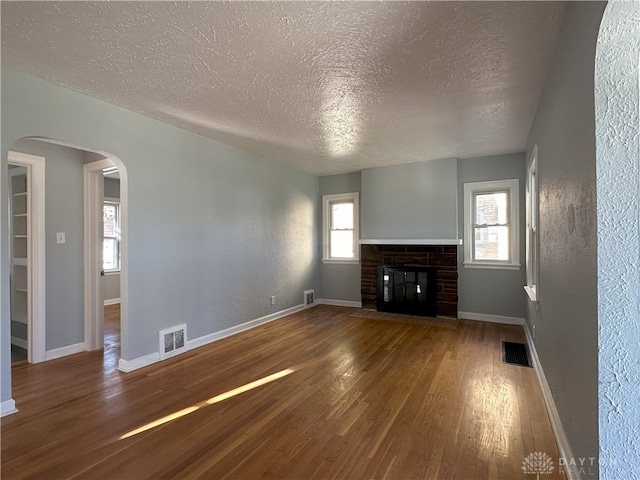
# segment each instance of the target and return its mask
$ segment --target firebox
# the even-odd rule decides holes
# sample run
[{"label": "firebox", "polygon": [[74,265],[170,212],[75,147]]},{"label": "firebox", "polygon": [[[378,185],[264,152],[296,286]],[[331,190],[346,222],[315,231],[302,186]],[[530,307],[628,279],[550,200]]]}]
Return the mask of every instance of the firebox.
[{"label": "firebox", "polygon": [[377,292],[377,310],[381,311],[433,317],[437,316],[437,280],[435,268],[421,265],[378,265]]}]

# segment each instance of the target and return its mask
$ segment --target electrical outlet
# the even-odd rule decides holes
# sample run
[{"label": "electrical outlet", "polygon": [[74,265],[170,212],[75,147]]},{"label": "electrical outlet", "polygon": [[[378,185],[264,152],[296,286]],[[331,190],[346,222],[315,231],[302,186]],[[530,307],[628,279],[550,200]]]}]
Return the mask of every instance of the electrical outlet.
[{"label": "electrical outlet", "polygon": [[270,303],[271,305],[275,305],[276,301],[276,297],[275,296],[271,296],[270,299]]},{"label": "electrical outlet", "polygon": [[65,232],[57,232],[56,235],[56,243],[59,244],[64,244],[66,243],[66,239]]}]

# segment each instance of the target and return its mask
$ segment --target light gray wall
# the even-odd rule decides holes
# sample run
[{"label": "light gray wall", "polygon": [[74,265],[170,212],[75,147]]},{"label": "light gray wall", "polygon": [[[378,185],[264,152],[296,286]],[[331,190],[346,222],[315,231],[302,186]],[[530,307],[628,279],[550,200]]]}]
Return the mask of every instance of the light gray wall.
[{"label": "light gray wall", "polygon": [[366,239],[394,238],[411,239],[458,239],[457,172],[457,159],[444,159],[410,164],[366,169],[362,171],[361,182],[362,187],[360,203],[361,213],[361,238]]},{"label": "light gray wall", "polygon": [[523,287],[526,283],[525,252],[525,158],[524,153],[489,157],[462,159],[458,159],[458,203],[459,207],[458,218],[459,232],[464,232],[464,183],[513,179],[519,179],[520,205],[520,258],[522,266],[519,271],[470,268],[463,268],[463,248],[459,249],[458,273],[459,277],[458,283],[459,311],[513,317],[523,319],[526,315],[525,293]]},{"label": "light gray wall", "polygon": [[[360,264],[320,264],[320,294],[317,298],[357,302],[361,302],[360,285]],[[361,192],[361,172],[354,172],[345,174],[320,177],[319,182],[320,196],[325,195],[356,192]],[[322,248],[322,218],[318,224],[318,239],[320,248]],[[320,250],[319,255],[323,255]]]},{"label": "light gray wall", "polygon": [[527,154],[538,144],[539,220],[540,255],[539,266],[538,305],[528,303],[528,324],[535,329],[535,345],[574,457],[596,457],[598,453],[598,336],[597,313],[595,151],[594,110],[594,66],[596,39],[605,4],[598,2],[569,2],[565,18],[528,141]]},{"label": "light gray wall", "polygon": [[[127,302],[122,307],[128,311],[129,323],[123,326],[122,357],[128,361],[157,351],[159,329],[183,322],[187,322],[189,338],[196,338],[300,304],[303,290],[313,288],[319,291],[317,226],[319,211],[319,177],[301,172],[278,162],[259,157],[15,71],[2,68],[2,171],[6,172],[7,152],[18,139],[35,134],[114,154],[124,163],[122,187],[128,191],[129,264]],[[2,228],[0,292],[2,299],[1,322],[2,400],[10,399],[9,337],[8,284],[7,203],[7,182],[4,174],[1,186],[1,214]],[[270,306],[269,295],[276,295],[276,306]]]},{"label": "light gray wall", "polygon": [[[21,140],[13,145],[12,150],[45,157],[45,225],[46,283],[46,332],[45,349],[49,350],[84,342],[83,251],[83,151],[34,140]],[[56,232],[65,232],[66,244],[56,244]]]},{"label": "light gray wall", "polygon": [[110,178],[104,178],[104,189],[103,191],[104,197],[116,198],[120,199],[120,182],[118,179]]},{"label": "light gray wall", "polygon": [[[103,293],[103,299],[106,301],[111,300],[120,299],[120,273],[110,273],[102,277]],[[110,178],[104,178],[104,197],[113,198],[120,198],[120,182],[118,179]]]},{"label": "light gray wall", "polygon": [[640,74],[640,6],[638,2],[614,1],[609,3],[605,12],[598,41],[595,80],[598,221],[598,292],[599,314],[599,416],[600,478],[640,480],[640,444],[638,437],[640,422],[640,400],[638,393],[640,382],[640,248],[640,88],[638,81]]}]

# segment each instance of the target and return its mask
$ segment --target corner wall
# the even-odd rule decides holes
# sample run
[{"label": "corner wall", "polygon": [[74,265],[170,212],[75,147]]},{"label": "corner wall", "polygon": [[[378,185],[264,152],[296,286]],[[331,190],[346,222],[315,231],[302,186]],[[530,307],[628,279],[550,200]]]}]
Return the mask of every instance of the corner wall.
[{"label": "corner wall", "polygon": [[610,1],[605,12],[598,41],[595,82],[598,218],[599,388],[599,419],[600,475],[602,479],[640,479],[640,399],[638,395],[640,383],[640,84],[640,2]]},{"label": "corner wall", "polygon": [[[594,84],[594,62],[597,36],[605,4],[600,2],[569,2],[565,17],[528,141],[527,159],[536,143],[538,148],[539,216],[539,267],[538,304],[528,303],[528,326],[534,331],[536,348],[574,458],[598,458],[598,353],[596,239],[596,206]],[[597,475],[597,466],[591,472],[585,471],[583,476]]]}]

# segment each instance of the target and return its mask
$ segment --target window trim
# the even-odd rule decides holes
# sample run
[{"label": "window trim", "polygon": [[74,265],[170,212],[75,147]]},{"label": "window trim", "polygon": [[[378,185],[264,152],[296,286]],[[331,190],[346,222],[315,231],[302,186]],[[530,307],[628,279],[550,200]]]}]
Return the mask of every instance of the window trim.
[{"label": "window trim", "polygon": [[[328,264],[359,264],[359,192],[351,192],[349,193],[334,194],[328,195],[323,195],[323,226],[322,230],[323,234],[323,255],[322,262]],[[353,248],[354,254],[353,258],[330,257],[330,242],[331,206],[334,203],[346,203],[349,202],[353,203],[353,226]]]},{"label": "window trim", "polygon": [[[514,179],[482,182],[470,182],[464,184],[464,256],[463,267],[468,268],[491,269],[516,270],[521,268],[520,259],[519,204],[519,179]],[[500,260],[474,260],[475,235],[474,224],[474,199],[476,194],[489,193],[493,192],[508,192],[509,197],[508,208],[510,239],[509,245],[510,259],[506,261]]]},{"label": "window trim", "polygon": [[[121,243],[122,239],[121,230],[121,204],[119,198],[111,197],[103,197],[103,206],[106,204],[115,204],[117,207],[117,221],[119,233],[116,238],[118,255],[118,268],[110,269],[104,269],[104,258],[103,261],[102,270],[105,276],[110,275],[119,274],[121,271]],[[103,238],[115,238],[113,237],[104,237],[104,229],[103,227]]]},{"label": "window trim", "polygon": [[533,148],[527,170],[526,195],[526,279],[527,283],[524,288],[531,302],[538,303],[539,255],[539,188],[538,165],[538,146],[536,143]]}]

